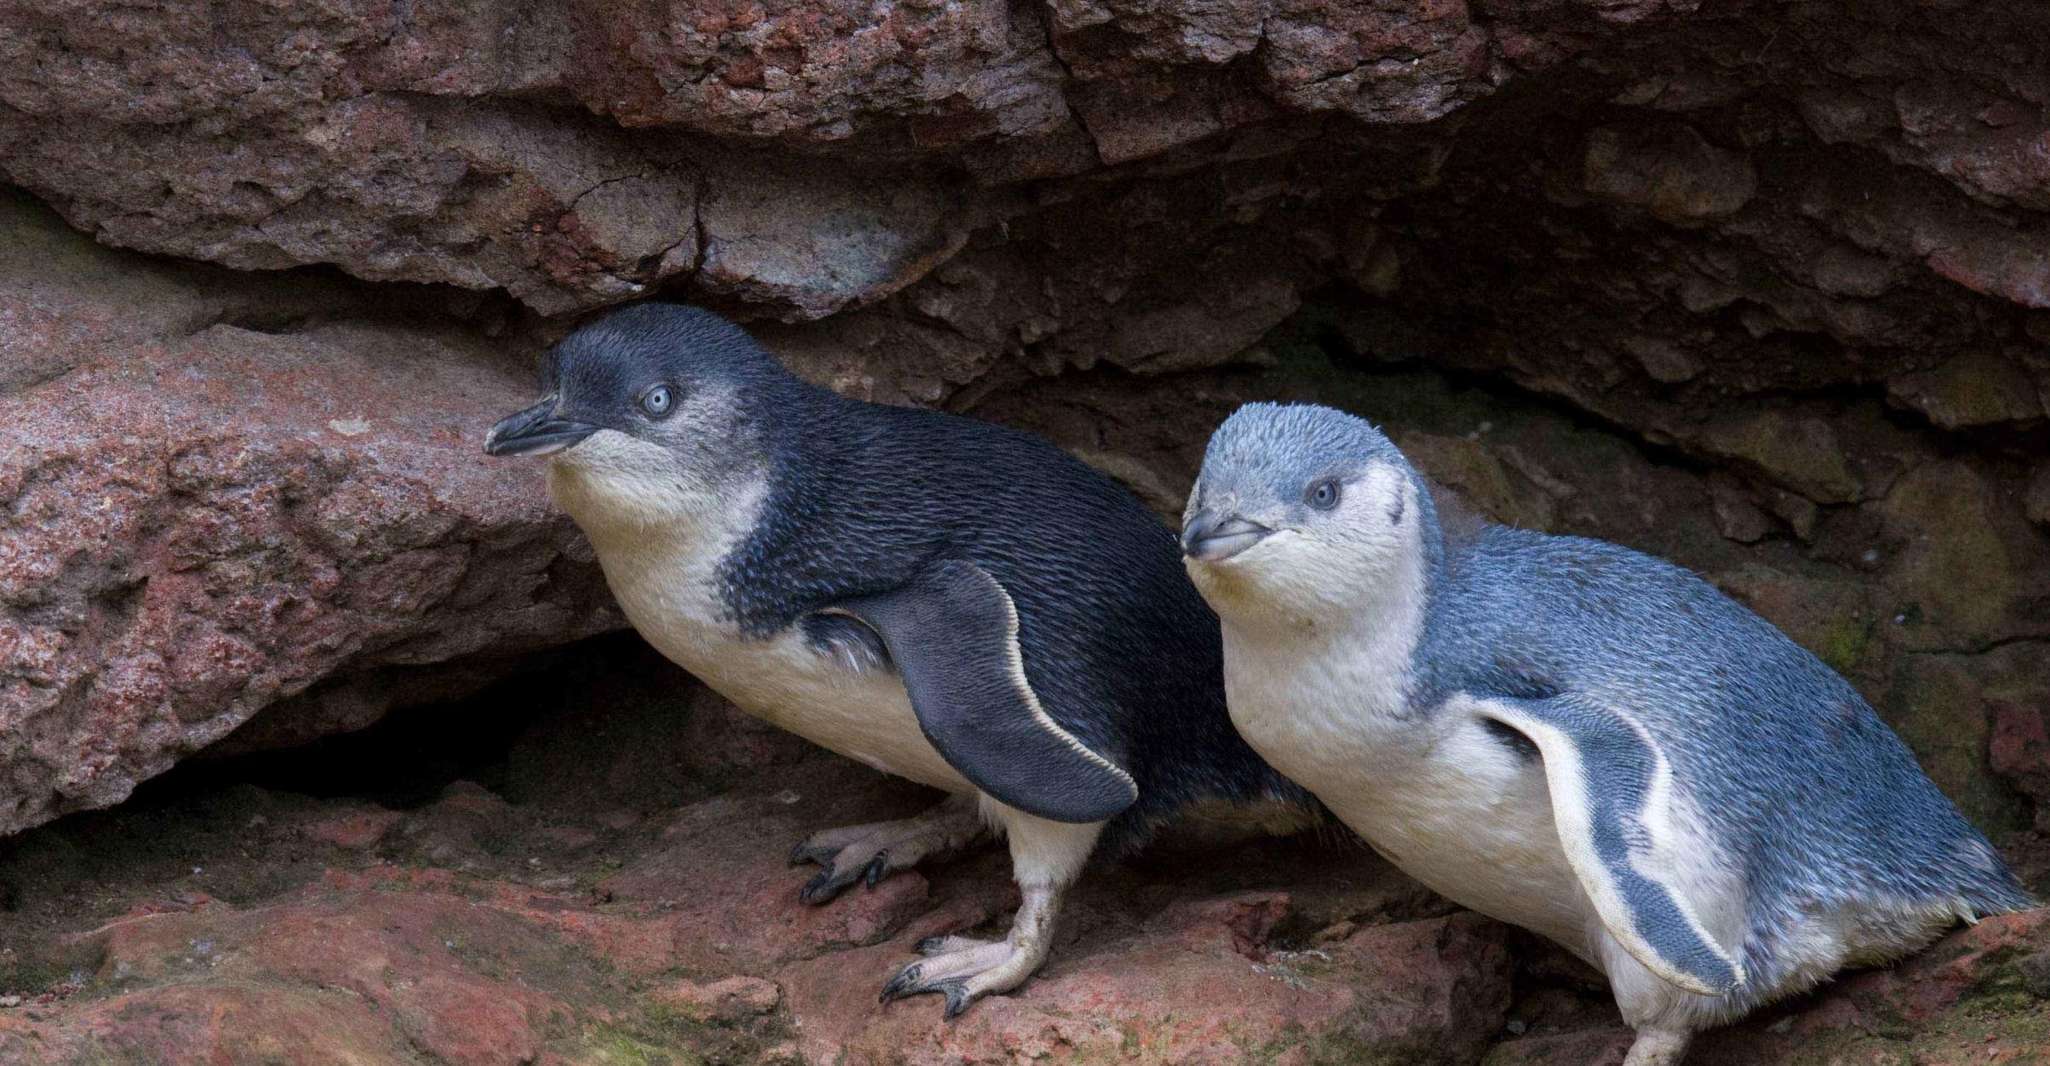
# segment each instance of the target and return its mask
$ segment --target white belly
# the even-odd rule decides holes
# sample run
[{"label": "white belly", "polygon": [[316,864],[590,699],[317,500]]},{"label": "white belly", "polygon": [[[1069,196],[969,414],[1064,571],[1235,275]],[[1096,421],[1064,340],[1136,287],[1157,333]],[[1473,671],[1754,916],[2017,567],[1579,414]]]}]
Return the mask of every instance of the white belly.
[{"label": "white belly", "polygon": [[579,517],[595,548],[609,585],[631,624],[651,645],[745,711],[837,753],[891,774],[953,792],[973,792],[972,786],[946,762],[924,737],[901,681],[888,670],[859,667],[816,648],[795,628],[761,639],[746,636],[724,618],[717,592],[718,565],[752,522],[758,500],[749,499],[719,513],[722,522],[701,522],[693,528],[613,528]]},{"label": "white belly", "polygon": [[1449,705],[1430,718],[1403,719],[1388,679],[1354,678],[1345,669],[1268,671],[1233,654],[1228,640],[1226,677],[1231,716],[1251,746],[1280,771],[1310,790],[1349,826],[1404,872],[1456,903],[1540,933],[1595,962],[1588,938],[1595,913],[1558,840],[1541,763],[1527,762],[1485,730],[1467,706]]},{"label": "white belly", "polygon": [[1404,776],[1391,775],[1332,802],[1344,790],[1317,791],[1336,814],[1400,869],[1448,899],[1489,916],[1529,928],[1585,955],[1589,950],[1586,937],[1594,911],[1558,840],[1541,766],[1518,767],[1482,745],[1502,746],[1474,724],[1454,734]]},{"label": "white belly", "polygon": [[882,771],[948,791],[968,792],[972,786],[938,754],[923,734],[900,679],[884,669],[857,670],[835,657],[817,651],[794,629],[763,640],[749,640],[708,632],[702,627],[628,608],[628,618],[651,644],[743,710],[828,749]]}]

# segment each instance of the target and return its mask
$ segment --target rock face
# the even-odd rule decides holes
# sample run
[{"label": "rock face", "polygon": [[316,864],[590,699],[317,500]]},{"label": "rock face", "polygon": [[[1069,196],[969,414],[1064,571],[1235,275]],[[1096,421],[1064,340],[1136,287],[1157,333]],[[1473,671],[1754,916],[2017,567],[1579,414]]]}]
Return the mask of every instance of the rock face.
[{"label": "rock face", "polygon": [[[587,549],[549,508],[532,471],[477,462],[479,423],[526,401],[532,386],[479,339],[441,325],[346,306],[326,287],[160,268],[90,247],[25,202],[0,201],[0,353],[9,375],[0,406],[0,833],[124,799],[137,783],[234,731],[259,710],[286,700],[282,733],[304,737],[368,724],[396,698],[414,702],[462,690],[463,673],[430,674],[432,664],[532,650],[615,624]],[[352,682],[314,687],[340,673]]]}]

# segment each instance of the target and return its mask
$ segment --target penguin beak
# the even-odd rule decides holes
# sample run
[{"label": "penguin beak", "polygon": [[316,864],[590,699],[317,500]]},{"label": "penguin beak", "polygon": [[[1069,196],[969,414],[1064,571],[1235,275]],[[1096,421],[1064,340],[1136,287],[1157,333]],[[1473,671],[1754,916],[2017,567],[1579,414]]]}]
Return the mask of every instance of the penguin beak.
[{"label": "penguin beak", "polygon": [[495,456],[524,455],[544,455],[564,450],[586,439],[600,428],[591,424],[554,417],[559,397],[549,396],[533,406],[500,420],[488,432],[484,442],[484,453]]},{"label": "penguin beak", "polygon": [[1221,514],[1205,510],[1194,514],[1184,526],[1181,542],[1185,556],[1194,560],[1213,563],[1223,561],[1241,553],[1272,534],[1274,530],[1234,514]]}]

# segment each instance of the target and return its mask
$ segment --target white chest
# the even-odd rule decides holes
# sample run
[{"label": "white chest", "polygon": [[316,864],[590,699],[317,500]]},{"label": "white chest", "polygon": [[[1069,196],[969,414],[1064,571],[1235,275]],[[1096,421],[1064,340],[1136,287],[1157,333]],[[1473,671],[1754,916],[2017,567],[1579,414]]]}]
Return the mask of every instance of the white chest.
[{"label": "white chest", "polygon": [[883,771],[949,791],[964,792],[972,788],[925,739],[900,679],[886,670],[860,668],[813,646],[796,627],[765,638],[750,637],[724,618],[718,592],[718,565],[750,524],[751,508],[737,508],[729,521],[688,528],[609,529],[585,523],[610,587],[631,624],[651,645],[743,710],[835,752]]},{"label": "white chest", "polygon": [[1402,693],[1404,658],[1353,654],[1278,655],[1235,640],[1228,626],[1225,638],[1225,671],[1231,718],[1251,745],[1278,769],[1307,788],[1395,865],[1449,899],[1489,915],[1533,929],[1582,951],[1592,909],[1559,844],[1541,763],[1526,760],[1489,733],[1471,703],[1455,700],[1426,714],[1409,714]]}]

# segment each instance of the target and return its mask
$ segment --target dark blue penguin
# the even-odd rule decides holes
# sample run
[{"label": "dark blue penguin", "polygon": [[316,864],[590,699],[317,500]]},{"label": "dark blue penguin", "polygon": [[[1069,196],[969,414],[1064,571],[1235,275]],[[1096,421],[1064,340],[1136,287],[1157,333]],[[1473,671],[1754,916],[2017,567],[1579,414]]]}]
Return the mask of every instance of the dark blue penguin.
[{"label": "dark blue penguin", "polygon": [[1015,988],[1044,962],[1061,894],[1105,834],[1127,846],[1194,800],[1310,802],[1258,759],[1233,729],[1224,707],[1218,622],[1183,574],[1176,537],[1125,489],[1040,438],[967,418],[850,400],[792,376],[739,328],[704,309],[648,303],[614,312],[574,332],[548,352],[542,401],[496,424],[485,443],[490,455],[549,454],[549,491],[590,537],[616,599],[644,638],[742,708],[845,756],[955,794],[929,813],[906,821],[825,831],[800,844],[794,856],[824,865],[802,896],[823,903],[847,885],[965,845],[990,828],[1006,836],[1024,903],[1006,940],[936,939],[884,989],[884,997],[943,992],[951,1017],[982,995]]}]

